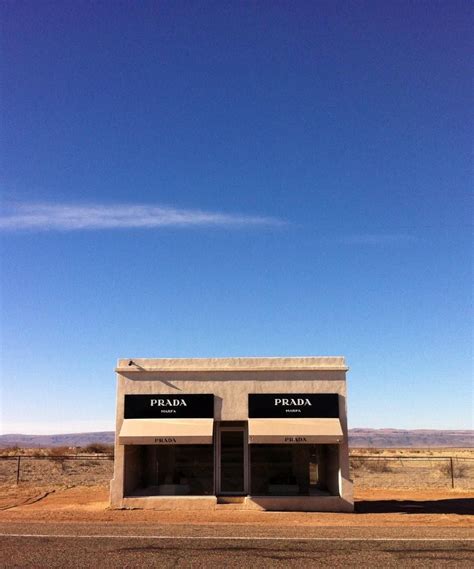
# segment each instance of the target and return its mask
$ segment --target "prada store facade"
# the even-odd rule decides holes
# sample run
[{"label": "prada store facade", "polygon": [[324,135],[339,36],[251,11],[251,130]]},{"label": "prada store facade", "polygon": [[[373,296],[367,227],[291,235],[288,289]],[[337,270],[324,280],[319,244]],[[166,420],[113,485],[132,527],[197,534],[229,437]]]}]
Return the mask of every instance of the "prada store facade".
[{"label": "prada store facade", "polygon": [[353,511],[352,484],[349,478],[346,402],[346,365],[343,357],[299,357],[292,358],[158,359],[119,359],[117,370],[117,401],[114,478],[111,482],[111,506],[117,508],[180,509],[221,509],[232,503],[233,508],[273,510],[316,511]]}]

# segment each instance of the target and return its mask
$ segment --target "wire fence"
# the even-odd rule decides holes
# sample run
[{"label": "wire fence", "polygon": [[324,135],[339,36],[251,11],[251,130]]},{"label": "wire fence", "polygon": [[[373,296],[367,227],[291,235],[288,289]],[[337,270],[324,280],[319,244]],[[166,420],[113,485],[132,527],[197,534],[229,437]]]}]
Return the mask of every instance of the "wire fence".
[{"label": "wire fence", "polygon": [[[474,457],[444,456],[415,457],[410,456],[350,455],[351,478],[358,487],[375,488],[437,488],[474,489]],[[64,484],[69,485],[97,485],[109,483],[113,475],[113,464],[114,458],[112,454],[79,455],[41,456],[13,455],[0,456],[0,484],[16,484],[29,483],[39,485]]]},{"label": "wire fence", "polygon": [[352,455],[350,457],[351,476],[358,487],[403,488],[441,488],[464,489],[474,488],[474,457],[446,456],[431,456],[417,457],[401,455],[384,456],[376,455]]},{"label": "wire fence", "polygon": [[61,484],[76,485],[94,485],[108,483],[113,475],[113,464],[114,458],[113,454],[90,454],[84,455],[78,454],[76,455],[39,455],[35,456],[21,455],[0,456],[0,484],[9,484],[32,483],[39,485]]}]

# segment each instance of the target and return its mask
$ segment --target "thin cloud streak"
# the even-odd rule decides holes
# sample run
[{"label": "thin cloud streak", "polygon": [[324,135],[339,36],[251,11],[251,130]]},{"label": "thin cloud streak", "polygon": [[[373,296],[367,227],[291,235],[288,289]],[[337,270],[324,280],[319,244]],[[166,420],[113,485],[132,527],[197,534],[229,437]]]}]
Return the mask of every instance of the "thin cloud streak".
[{"label": "thin cloud streak", "polygon": [[277,226],[286,225],[284,221],[271,217],[241,215],[197,210],[180,209],[165,206],[131,205],[122,204],[112,205],[23,204],[10,207],[7,213],[0,214],[0,230],[67,231],[135,228],[150,229],[172,227],[176,228],[195,227],[220,227],[227,228],[247,226]]},{"label": "thin cloud streak", "polygon": [[409,245],[420,241],[419,237],[411,234],[399,233],[386,234],[380,233],[350,234],[349,233],[337,235],[333,234],[328,236],[321,236],[319,240],[321,244],[349,246],[386,246]]},{"label": "thin cloud streak", "polygon": [[417,240],[415,236],[408,234],[359,234],[355,235],[349,235],[340,237],[338,242],[353,245],[380,245],[403,244],[407,244],[412,243]]}]

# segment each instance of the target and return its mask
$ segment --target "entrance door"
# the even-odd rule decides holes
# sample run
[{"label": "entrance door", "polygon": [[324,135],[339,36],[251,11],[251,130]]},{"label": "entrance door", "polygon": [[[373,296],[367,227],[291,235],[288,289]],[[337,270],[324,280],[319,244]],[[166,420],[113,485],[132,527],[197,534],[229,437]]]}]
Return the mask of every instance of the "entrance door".
[{"label": "entrance door", "polygon": [[220,426],[218,433],[219,448],[218,461],[218,494],[233,495],[243,495],[247,494],[247,443],[245,428],[241,427],[228,427]]}]

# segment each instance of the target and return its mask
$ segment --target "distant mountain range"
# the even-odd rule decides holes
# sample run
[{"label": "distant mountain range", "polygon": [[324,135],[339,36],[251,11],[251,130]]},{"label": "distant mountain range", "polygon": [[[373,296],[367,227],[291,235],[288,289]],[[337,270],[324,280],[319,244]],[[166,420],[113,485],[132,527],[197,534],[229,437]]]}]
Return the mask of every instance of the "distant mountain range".
[{"label": "distant mountain range", "polygon": [[421,448],[432,447],[448,447],[467,448],[474,447],[474,430],[440,430],[418,429],[412,430],[390,429],[373,429],[355,428],[349,430],[349,443],[351,448],[392,448],[396,447],[400,448],[411,447]]},{"label": "distant mountain range", "polygon": [[[349,430],[349,440],[351,448],[374,448],[415,447],[419,448],[428,447],[452,447],[465,448],[474,447],[474,430],[411,430],[389,429],[373,429],[355,428]],[[58,446],[83,447],[93,443],[114,444],[114,431],[109,431],[100,432],[78,433],[50,435],[36,435],[10,434],[0,435],[0,448],[15,446],[26,448],[51,447]]]},{"label": "distant mountain range", "polygon": [[104,431],[99,432],[72,433],[68,434],[42,435],[8,434],[0,435],[0,448],[15,446],[26,448],[34,448],[45,447],[64,446],[73,447],[86,446],[93,443],[114,444],[114,431]]}]

